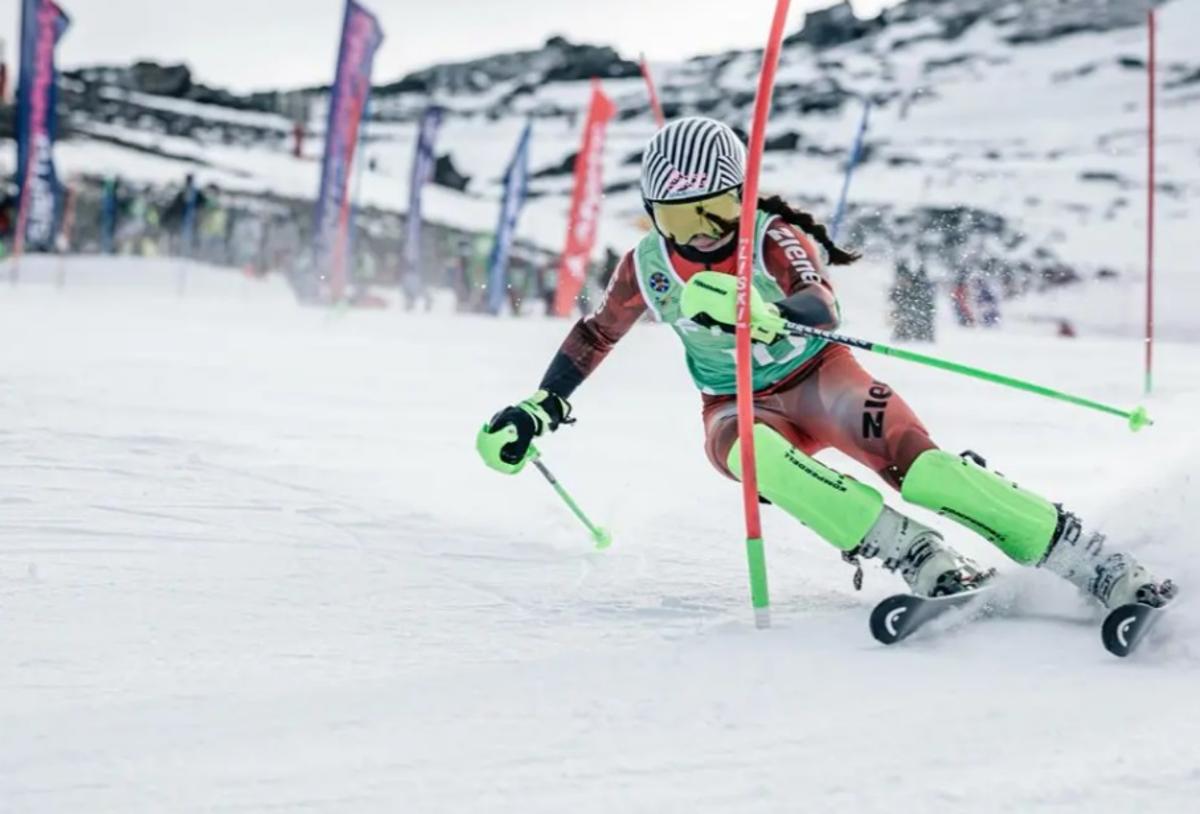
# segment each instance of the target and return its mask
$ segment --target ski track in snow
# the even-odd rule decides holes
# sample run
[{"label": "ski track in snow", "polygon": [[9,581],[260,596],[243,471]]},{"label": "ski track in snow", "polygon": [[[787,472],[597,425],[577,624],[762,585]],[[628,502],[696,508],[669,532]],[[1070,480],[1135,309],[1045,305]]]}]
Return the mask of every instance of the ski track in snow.
[{"label": "ski track in snow", "polygon": [[[984,544],[938,520],[964,552],[1007,570],[1014,605],[996,616],[886,650],[869,638],[868,611],[900,581],[871,567],[860,595],[836,554],[773,509],[765,514],[775,627],[756,632],[749,613],[738,489],[712,472],[702,454],[699,409],[674,338],[656,326],[638,326],[574,400],[580,423],[543,442],[548,463],[590,512],[614,529],[614,547],[598,553],[534,472],[508,479],[484,469],[473,453],[474,430],[498,407],[531,391],[567,325],[556,321],[299,310],[278,286],[195,269],[184,301],[162,286],[24,286],[0,291],[0,659],[0,809],[9,812],[252,811],[898,811],[1188,811],[1200,790],[1200,723],[1192,703],[1200,675],[1200,612],[1197,603],[1194,400],[1200,388],[1193,346],[1160,347],[1160,394],[1148,402],[1158,426],[1134,437],[1116,420],[880,358],[863,360],[911,402],[947,449],[978,449],[1000,470],[1074,508],[1183,586],[1179,603],[1135,660],[1116,661],[1100,648],[1098,615],[1049,574],[1016,571]],[[1103,338],[1068,342],[1026,333],[946,331],[935,352],[1123,404],[1136,403],[1140,346]],[[842,292],[854,333],[883,337],[883,326],[854,310],[878,280],[847,276]],[[833,454],[824,458],[877,485],[876,478]]]}]

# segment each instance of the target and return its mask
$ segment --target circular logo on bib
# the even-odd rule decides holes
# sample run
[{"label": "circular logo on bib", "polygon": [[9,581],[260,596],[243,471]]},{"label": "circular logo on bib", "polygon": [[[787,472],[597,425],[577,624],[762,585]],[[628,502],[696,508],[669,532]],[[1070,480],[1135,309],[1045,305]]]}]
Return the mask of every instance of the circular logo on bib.
[{"label": "circular logo on bib", "polygon": [[649,285],[654,292],[661,294],[666,293],[670,287],[670,281],[664,273],[660,272],[654,272],[649,279]]}]

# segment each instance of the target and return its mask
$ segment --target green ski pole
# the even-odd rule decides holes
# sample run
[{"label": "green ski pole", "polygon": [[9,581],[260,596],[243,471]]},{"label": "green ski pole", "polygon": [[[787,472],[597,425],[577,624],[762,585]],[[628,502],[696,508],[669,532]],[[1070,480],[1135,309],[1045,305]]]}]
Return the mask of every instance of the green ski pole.
[{"label": "green ski pole", "polygon": [[1043,396],[1123,418],[1134,432],[1154,423],[1149,417],[1144,406],[1130,411],[1019,379],[954,362],[866,340],[859,339],[787,321],[781,320],[785,330],[792,335],[817,338],[830,342],[936,368]]},{"label": "green ski pole", "polygon": [[597,549],[606,549],[613,543],[611,533],[605,528],[595,525],[591,521],[544,463],[538,450],[531,446],[527,460],[535,466],[567,506],[588,530],[591,535]]}]

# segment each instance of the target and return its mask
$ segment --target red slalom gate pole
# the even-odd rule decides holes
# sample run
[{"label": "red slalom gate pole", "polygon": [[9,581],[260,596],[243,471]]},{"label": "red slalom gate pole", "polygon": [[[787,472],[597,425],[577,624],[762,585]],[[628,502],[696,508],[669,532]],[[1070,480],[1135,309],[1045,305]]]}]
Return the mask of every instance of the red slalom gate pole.
[{"label": "red slalom gate pole", "polygon": [[790,0],[777,0],[773,20],[760,74],[751,130],[740,220],[737,265],[736,362],[738,428],[747,538],[746,543],[756,628],[770,627],[769,594],[759,506],[754,438],[754,396],[751,372],[750,297],[752,262],[759,180],[767,119],[770,111],[774,82]]},{"label": "red slalom gate pole", "polygon": [[1156,13],[1153,7],[1148,13],[1149,53],[1148,62],[1148,171],[1147,196],[1147,264],[1144,393],[1150,395],[1153,385],[1154,298],[1155,220],[1156,176],[1155,164],[1156,156],[1156,59],[1157,55],[1156,40],[1157,36]]},{"label": "red slalom gate pole", "polygon": [[665,118],[656,89],[654,81],[644,54],[640,55],[640,66],[647,87],[650,105],[656,120],[658,127],[663,127],[665,123]]}]

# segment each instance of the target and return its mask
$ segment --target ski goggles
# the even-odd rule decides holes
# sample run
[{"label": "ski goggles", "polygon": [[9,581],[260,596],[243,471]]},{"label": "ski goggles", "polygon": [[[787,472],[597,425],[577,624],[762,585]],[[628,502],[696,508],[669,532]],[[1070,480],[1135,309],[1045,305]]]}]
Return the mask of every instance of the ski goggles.
[{"label": "ski goggles", "polygon": [[741,213],[741,201],[739,189],[732,189],[710,197],[683,202],[649,202],[650,210],[658,229],[679,244],[685,244],[697,237],[719,238],[735,229]]}]

